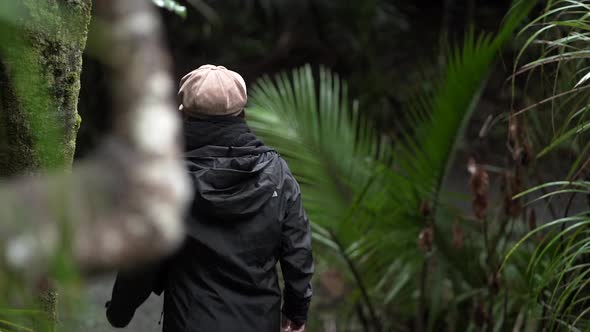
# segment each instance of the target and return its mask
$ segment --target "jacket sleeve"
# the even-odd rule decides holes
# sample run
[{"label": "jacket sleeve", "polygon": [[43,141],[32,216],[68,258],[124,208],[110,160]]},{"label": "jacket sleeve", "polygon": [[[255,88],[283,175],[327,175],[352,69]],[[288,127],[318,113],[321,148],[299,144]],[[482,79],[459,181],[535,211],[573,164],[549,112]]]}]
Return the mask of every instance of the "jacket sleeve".
[{"label": "jacket sleeve", "polygon": [[111,300],[107,304],[107,308],[106,315],[109,322],[113,327],[120,328],[126,327],[130,322],[133,317],[136,310],[150,295],[153,292],[159,295],[162,293],[165,273],[165,264],[154,266],[131,272],[118,272],[113,288]]},{"label": "jacket sleeve", "polygon": [[311,244],[311,229],[305,212],[302,205],[301,196],[297,187],[296,195],[287,210],[286,216],[282,225],[281,248],[280,263],[284,281],[284,286],[283,297],[284,301],[282,311],[284,315],[292,321],[298,324],[303,324],[307,319],[307,314],[312,293],[311,279],[314,271],[314,267]]}]

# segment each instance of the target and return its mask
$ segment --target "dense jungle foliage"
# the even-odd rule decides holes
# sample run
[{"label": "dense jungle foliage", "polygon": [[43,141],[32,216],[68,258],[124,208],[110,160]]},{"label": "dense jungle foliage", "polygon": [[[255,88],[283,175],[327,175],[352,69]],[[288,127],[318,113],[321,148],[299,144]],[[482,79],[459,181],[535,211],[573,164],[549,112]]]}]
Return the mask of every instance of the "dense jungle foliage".
[{"label": "dense jungle foliage", "polygon": [[[248,123],[261,138],[285,157],[302,187],[304,203],[313,225],[317,275],[308,331],[584,331],[590,329],[590,229],[588,113],[590,74],[590,0],[416,1],[391,0],[343,1],[234,0],[221,2],[198,0],[154,0],[164,21],[176,78],[203,63],[220,63],[243,74],[249,86]],[[111,127],[110,76],[97,55],[101,24],[92,24],[84,57],[78,108],[82,120],[77,142],[76,159],[89,155]],[[0,331],[60,330],[61,322],[54,322],[20,273],[5,266],[0,258]],[[62,295],[59,311],[68,318],[83,301],[84,284],[65,254],[57,252],[47,280],[37,282],[43,290],[52,282]],[[0,24],[14,28],[20,26],[5,13],[0,13]],[[0,58],[5,59],[10,52],[0,47]],[[2,104],[1,112],[12,111]]]}]

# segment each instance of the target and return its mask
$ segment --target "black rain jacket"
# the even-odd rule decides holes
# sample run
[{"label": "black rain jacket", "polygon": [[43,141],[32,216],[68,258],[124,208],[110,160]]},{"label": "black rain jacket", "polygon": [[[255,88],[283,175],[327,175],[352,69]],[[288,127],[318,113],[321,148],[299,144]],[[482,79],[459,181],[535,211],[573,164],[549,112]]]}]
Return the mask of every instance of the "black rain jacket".
[{"label": "black rain jacket", "polygon": [[159,294],[164,291],[163,332],[277,332],[280,328],[281,294],[276,266],[280,261],[284,281],[282,313],[296,323],[305,323],[312,292],[310,281],[314,270],[311,248],[311,230],[302,205],[300,190],[286,163],[277,152],[266,146],[253,135],[242,118],[236,117],[221,117],[216,119],[186,121],[185,126],[188,168],[196,191],[193,205],[187,220],[187,238],[181,249],[166,262],[131,273],[119,273],[113,289],[112,298],[107,310],[107,317],[114,327],[124,327],[129,323],[136,309],[153,292]]}]

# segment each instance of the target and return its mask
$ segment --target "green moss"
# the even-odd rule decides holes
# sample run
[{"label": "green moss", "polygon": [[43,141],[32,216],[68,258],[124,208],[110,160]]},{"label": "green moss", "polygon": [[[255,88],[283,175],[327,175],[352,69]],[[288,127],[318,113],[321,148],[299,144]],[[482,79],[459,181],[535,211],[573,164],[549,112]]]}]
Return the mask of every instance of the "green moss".
[{"label": "green moss", "polygon": [[9,165],[0,164],[0,176],[12,172],[28,172],[42,168],[69,167],[72,163],[79,120],[77,108],[82,62],[82,53],[85,46],[91,7],[91,0],[19,0],[29,14],[19,20],[21,26],[2,29],[4,33],[0,32],[0,54],[7,70],[4,76],[2,88],[10,91],[3,93],[0,100],[3,108],[6,140],[12,151]]}]

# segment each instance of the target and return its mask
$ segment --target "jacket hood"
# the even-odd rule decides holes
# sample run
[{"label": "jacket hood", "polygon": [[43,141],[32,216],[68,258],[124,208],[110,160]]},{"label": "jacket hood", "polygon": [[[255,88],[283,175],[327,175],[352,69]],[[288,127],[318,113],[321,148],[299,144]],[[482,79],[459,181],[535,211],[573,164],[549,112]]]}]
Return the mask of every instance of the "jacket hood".
[{"label": "jacket hood", "polygon": [[[252,134],[243,120],[234,118],[220,124],[219,119],[195,121],[185,126],[186,134],[186,143],[189,150],[186,155],[188,169],[194,184],[195,194],[192,216],[204,215],[223,221],[232,221],[247,218],[256,214],[268,201],[275,193],[279,181],[276,177],[277,172],[273,169],[278,166],[278,154],[273,150],[265,146]],[[221,145],[209,144],[214,142]]]}]

